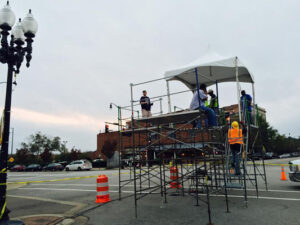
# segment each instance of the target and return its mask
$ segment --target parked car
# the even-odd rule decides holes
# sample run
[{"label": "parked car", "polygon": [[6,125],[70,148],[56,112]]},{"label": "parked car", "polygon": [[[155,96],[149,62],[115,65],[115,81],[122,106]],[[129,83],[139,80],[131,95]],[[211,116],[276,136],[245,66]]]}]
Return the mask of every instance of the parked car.
[{"label": "parked car", "polygon": [[249,159],[253,160],[257,160],[262,159],[262,154],[263,153],[258,152],[254,153],[250,155],[249,154]]},{"label": "parked car", "polygon": [[14,166],[9,170],[15,172],[19,172],[24,171],[26,167],[23,165],[16,165]]},{"label": "parked car", "polygon": [[293,157],[297,157],[300,156],[300,153],[298,152],[295,152],[291,153],[292,158]]},{"label": "parked car", "polygon": [[61,162],[57,162],[60,164],[65,168],[68,164],[68,162],[67,161],[63,161]]},{"label": "parked car", "polygon": [[93,168],[97,168],[106,167],[106,161],[103,159],[96,159],[92,161],[92,166]]},{"label": "parked car", "polygon": [[264,155],[264,159],[273,159],[275,156],[276,155],[272,152],[266,152]]},{"label": "parked car", "polygon": [[51,163],[49,164],[42,169],[45,171],[61,171],[65,168],[60,164],[58,163]]},{"label": "parked car", "polygon": [[26,167],[25,171],[42,171],[43,168],[41,168],[43,167],[38,164],[30,164],[30,165]]},{"label": "parked car", "polygon": [[70,164],[65,167],[66,171],[73,170],[88,170],[92,169],[92,165],[90,161],[86,160],[77,160],[70,163]]},{"label": "parked car", "polygon": [[285,154],[279,155],[280,160],[281,159],[283,158],[287,158],[291,157],[291,154],[287,153]]},{"label": "parked car", "polygon": [[289,162],[289,170],[290,168],[289,176],[290,180],[296,182],[300,182],[300,173],[299,169],[300,165],[300,160],[294,160]]}]

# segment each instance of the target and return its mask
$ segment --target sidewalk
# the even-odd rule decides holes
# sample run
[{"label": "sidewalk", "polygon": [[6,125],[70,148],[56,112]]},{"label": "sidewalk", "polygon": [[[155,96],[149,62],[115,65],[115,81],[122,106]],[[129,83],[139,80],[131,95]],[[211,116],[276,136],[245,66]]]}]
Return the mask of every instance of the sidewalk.
[{"label": "sidewalk", "polygon": [[[89,217],[88,225],[96,225],[100,224],[111,225],[199,225],[208,225],[208,220],[207,205],[203,202],[199,202],[199,207],[195,206],[196,200],[190,196],[178,196],[174,197],[168,196],[168,203],[162,206],[160,195],[152,195],[144,198],[138,201],[138,218],[135,220],[134,205],[134,200],[132,197],[119,201],[117,200],[97,208],[84,214],[85,216]],[[211,199],[211,206],[212,223],[215,225],[227,225],[231,224],[238,225],[299,225],[298,211],[299,209],[298,202],[287,202],[271,200],[265,200],[249,199],[248,208],[244,208],[244,203],[242,198],[230,198],[230,213],[226,213],[226,207],[224,197],[215,197]]]}]

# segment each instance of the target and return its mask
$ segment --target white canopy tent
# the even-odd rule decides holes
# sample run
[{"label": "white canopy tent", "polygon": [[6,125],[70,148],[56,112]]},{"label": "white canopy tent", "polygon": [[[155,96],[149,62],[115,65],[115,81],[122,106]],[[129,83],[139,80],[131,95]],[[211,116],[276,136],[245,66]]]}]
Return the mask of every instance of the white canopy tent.
[{"label": "white canopy tent", "polygon": [[[169,81],[175,80],[180,81],[186,85],[190,90],[194,91],[197,87],[197,85],[199,89],[199,84],[205,84],[208,86],[216,84],[218,93],[218,83],[227,82],[236,82],[237,86],[237,95],[239,107],[240,110],[240,86],[239,82],[252,83],[252,87],[253,103],[255,104],[254,82],[254,78],[247,68],[240,60],[237,56],[227,58],[210,51],[207,54],[200,58],[187,65],[171,70],[165,72],[164,76],[167,82],[168,101],[169,107],[169,113],[171,110],[171,102],[169,92]],[[240,115],[241,120],[241,112]]]}]

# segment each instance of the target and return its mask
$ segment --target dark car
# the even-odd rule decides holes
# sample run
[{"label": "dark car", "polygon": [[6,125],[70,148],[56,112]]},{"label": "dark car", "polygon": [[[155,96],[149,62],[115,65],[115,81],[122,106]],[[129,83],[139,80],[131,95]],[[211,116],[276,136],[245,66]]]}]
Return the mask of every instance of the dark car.
[{"label": "dark car", "polygon": [[60,164],[65,168],[69,163],[67,161],[63,161],[61,162],[57,162]]},{"label": "dark car", "polygon": [[25,171],[41,171],[42,169],[42,167],[38,164],[30,164],[30,165],[26,167]]},{"label": "dark car", "polygon": [[25,166],[23,165],[17,165],[13,166],[10,170],[11,171],[17,172],[24,171],[25,170]]},{"label": "dark car", "polygon": [[275,156],[273,152],[266,152],[264,155],[264,159],[271,159],[275,158]]},{"label": "dark car", "polygon": [[254,153],[250,155],[249,154],[249,159],[252,160],[258,160],[262,159],[262,153],[258,152]]},{"label": "dark car", "polygon": [[59,163],[51,163],[49,164],[43,168],[43,170],[48,171],[61,171],[65,168]]},{"label": "dark car", "polygon": [[102,159],[96,159],[92,161],[92,165],[95,169],[96,168],[106,167],[106,161]]},{"label": "dark car", "polygon": [[292,158],[293,157],[297,157],[300,156],[300,153],[298,152],[295,152],[291,153]]}]

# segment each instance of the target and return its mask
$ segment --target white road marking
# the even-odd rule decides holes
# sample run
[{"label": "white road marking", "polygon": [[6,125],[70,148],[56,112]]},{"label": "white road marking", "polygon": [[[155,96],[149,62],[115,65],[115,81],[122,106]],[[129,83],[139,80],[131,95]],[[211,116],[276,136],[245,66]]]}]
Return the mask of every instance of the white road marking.
[{"label": "white road marking", "polygon": [[[96,193],[96,190],[77,189],[69,189],[51,188],[20,188],[18,189],[34,190],[38,190],[57,191],[70,191],[87,192],[92,192]],[[296,198],[287,198],[271,197],[267,197],[259,196],[257,199],[257,196],[248,196],[250,195],[246,196],[249,198],[256,199],[275,200],[292,201],[300,201],[300,199]],[[228,195],[228,197],[243,198],[245,197],[242,195]],[[209,196],[216,197],[226,197],[223,195],[211,195]],[[109,190],[109,192],[113,193],[117,193],[120,191],[116,190]],[[122,193],[134,193],[134,191],[122,191]],[[201,196],[206,196],[206,194],[197,194]],[[140,192],[143,193],[150,193],[148,192]],[[154,192],[157,194],[160,192]]]},{"label": "white road marking", "polygon": [[35,190],[44,190],[59,191],[72,191],[87,192],[96,192],[96,190],[80,189],[69,189],[53,188],[18,188],[20,189]]},{"label": "white road marking", "polygon": [[[19,189],[36,190],[40,190],[57,191],[71,191],[88,192],[95,192],[96,194],[96,190],[92,190],[80,189],[68,189],[52,188],[19,188]],[[109,192],[116,193],[120,192],[117,190],[109,190]],[[134,191],[122,191],[122,193],[134,193]],[[150,192],[154,194],[158,194],[161,192]],[[149,192],[138,192],[141,193],[151,193]]]},{"label": "white road marking", "polygon": [[[296,198],[286,198],[272,197],[268,197],[260,196],[257,198],[257,196],[250,196],[248,195],[247,197],[252,199],[258,199],[275,200],[296,201],[300,201],[300,199]],[[228,197],[243,198],[246,196],[238,195],[228,195]],[[226,197],[223,195],[209,195],[212,197]],[[206,194],[197,194],[201,196],[206,196]]]},{"label": "white road marking", "polygon": [[[36,186],[40,186],[44,185],[45,186],[51,185],[66,186],[79,186],[96,187],[96,183],[94,184],[70,184],[72,183],[64,184],[60,184],[50,183],[44,184],[46,183],[43,183],[39,184],[31,184],[29,185]],[[274,192],[291,193],[299,193],[300,195],[300,191],[284,190],[273,190],[271,189],[267,191],[264,189],[258,189],[259,192],[266,192],[266,193],[270,192]],[[113,187],[117,187],[120,185],[116,184],[109,184],[109,186]],[[126,185],[121,188],[128,187],[134,187],[134,185]],[[242,189],[231,189],[234,191],[245,191]],[[249,191],[256,191],[256,189],[246,189]],[[142,185],[142,187],[150,187],[147,185]],[[137,186],[139,186],[138,184]]]},{"label": "white road marking", "polygon": [[[259,192],[266,192],[266,193],[271,192],[275,192],[290,193],[300,193],[300,191],[283,190],[272,190],[258,189]],[[256,191],[256,189],[246,189],[249,191]],[[241,191],[245,191],[243,190],[237,189],[237,190]]]},{"label": "white road marking", "polygon": [[[64,186],[74,186],[91,187],[96,187],[96,183],[94,184],[71,184],[73,183],[63,184],[47,183],[48,184],[42,183],[38,184],[40,183],[34,184],[35,183],[29,185],[32,186],[47,186],[51,185]],[[119,185],[117,184],[110,184],[107,186],[112,187],[119,187]],[[134,187],[134,185],[126,185],[121,188],[131,187]],[[142,187],[150,187],[147,185],[142,185]],[[158,186],[151,186],[153,188]],[[140,186],[138,185],[137,185],[138,187]]]}]

